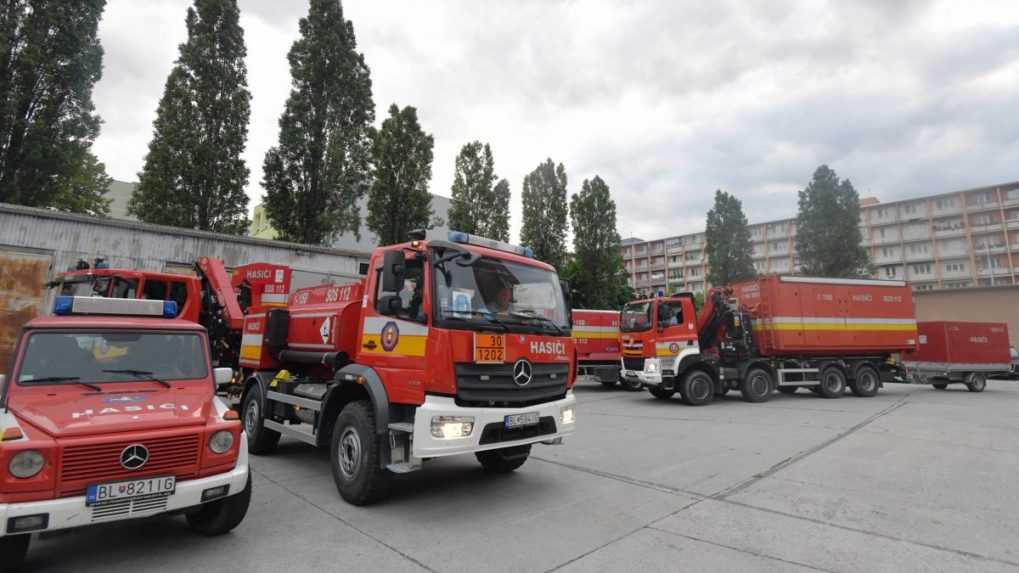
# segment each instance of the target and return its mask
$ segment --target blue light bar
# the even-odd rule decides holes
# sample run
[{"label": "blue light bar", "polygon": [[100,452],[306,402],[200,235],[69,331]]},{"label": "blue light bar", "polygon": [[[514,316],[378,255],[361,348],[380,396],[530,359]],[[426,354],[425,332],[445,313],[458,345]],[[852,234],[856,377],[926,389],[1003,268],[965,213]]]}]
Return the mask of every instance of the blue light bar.
[{"label": "blue light bar", "polygon": [[529,247],[525,247],[474,235],[458,231],[450,231],[448,237],[451,242],[474,245],[512,253],[530,258],[534,258],[533,250]]},{"label": "blue light bar", "polygon": [[176,301],[168,300],[163,302],[163,316],[169,318],[175,318],[177,315],[178,309]]},{"label": "blue light bar", "polygon": [[53,314],[62,316],[71,314],[73,306],[73,297],[69,296],[56,296],[54,303]]}]

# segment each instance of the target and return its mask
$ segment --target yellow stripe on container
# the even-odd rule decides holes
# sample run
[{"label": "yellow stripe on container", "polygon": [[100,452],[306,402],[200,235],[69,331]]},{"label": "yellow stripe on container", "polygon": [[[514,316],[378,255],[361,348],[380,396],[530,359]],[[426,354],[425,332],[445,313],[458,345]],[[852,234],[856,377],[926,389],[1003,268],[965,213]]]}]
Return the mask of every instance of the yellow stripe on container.
[{"label": "yellow stripe on container", "polygon": [[797,323],[762,324],[754,323],[753,330],[758,331],[763,330],[796,331],[800,330],[807,331],[905,331],[914,332],[918,329],[915,324],[879,323]]},{"label": "yellow stripe on container", "polygon": [[617,332],[594,332],[572,331],[572,338],[601,339],[615,339],[619,336]]}]

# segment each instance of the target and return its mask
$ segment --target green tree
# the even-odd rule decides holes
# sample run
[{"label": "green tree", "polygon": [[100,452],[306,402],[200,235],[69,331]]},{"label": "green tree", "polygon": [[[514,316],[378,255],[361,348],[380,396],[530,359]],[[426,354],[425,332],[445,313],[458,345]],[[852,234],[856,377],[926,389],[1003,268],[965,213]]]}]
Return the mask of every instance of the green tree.
[{"label": "green tree", "polygon": [[547,159],[524,178],[522,194],[523,212],[521,234],[521,244],[532,248],[537,258],[562,270],[566,259],[567,208],[567,178],[563,164],[555,165],[551,159]]},{"label": "green tree", "polygon": [[139,181],[128,206],[128,211],[146,222],[242,235],[248,229],[246,184],[250,173],[242,157],[246,142],[250,111],[250,94],[247,87],[245,58],[246,50],[236,0],[196,0],[186,15],[187,41],[179,46],[179,56],[167,79],[154,124],[154,133]]},{"label": "green tree", "polygon": [[496,183],[497,177],[494,171],[494,159],[489,145],[476,141],[464,144],[455,161],[455,170],[448,216],[451,229],[504,241],[509,241],[509,207],[510,189],[508,181],[504,179]]},{"label": "green tree", "polygon": [[95,112],[92,97],[93,86],[101,77],[103,51],[97,36],[97,29],[106,0],[7,0],[0,9],[0,36],[4,42],[0,54],[0,201],[98,215],[108,214],[109,201],[103,198],[108,180],[103,166],[89,151],[99,132],[101,120]]},{"label": "green tree", "polygon": [[360,238],[360,221],[358,201],[370,189],[374,112],[370,72],[362,54],[357,52],[353,24],[345,18],[339,0],[311,0],[308,16],[299,21],[300,38],[293,44],[289,53],[292,89],[279,122],[280,130],[278,145],[266,153],[263,168],[266,212],[281,239],[310,244],[326,244],[338,234],[351,231]]},{"label": "green tree", "polygon": [[746,217],[743,212],[741,201],[734,196],[716,189],[714,207],[707,213],[706,232],[706,251],[709,269],[707,278],[711,284],[721,286],[752,278],[756,275],[752,257],[751,235]]},{"label": "green tree", "polygon": [[869,256],[862,243],[862,235],[858,226],[860,211],[858,194],[848,179],[840,180],[835,172],[825,164],[817,168],[809,185],[799,192],[799,212],[797,221],[796,247],[802,272],[808,275],[827,277],[853,277],[870,275],[871,270]]},{"label": "green tree", "polygon": [[612,309],[620,306],[632,298],[633,293],[628,284],[628,280],[620,250],[620,240],[616,224],[616,207],[606,183],[597,175],[593,179],[583,181],[581,191],[570,198],[570,218],[574,233],[574,252],[564,272],[564,277],[570,281],[574,308]]},{"label": "green tree", "polygon": [[415,107],[408,106],[402,109],[394,104],[389,107],[389,116],[383,123],[375,139],[373,153],[376,171],[375,178],[369,193],[367,225],[378,237],[380,244],[385,245],[406,241],[408,232],[414,229],[429,227],[432,215],[431,196],[428,190],[433,156],[433,137],[422,130],[419,124]]}]

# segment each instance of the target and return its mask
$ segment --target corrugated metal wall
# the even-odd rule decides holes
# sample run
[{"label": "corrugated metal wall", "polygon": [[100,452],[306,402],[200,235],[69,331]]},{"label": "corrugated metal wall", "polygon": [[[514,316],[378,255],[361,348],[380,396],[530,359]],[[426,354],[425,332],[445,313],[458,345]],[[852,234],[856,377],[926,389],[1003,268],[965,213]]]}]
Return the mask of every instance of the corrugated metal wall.
[{"label": "corrugated metal wall", "polygon": [[[151,225],[122,220],[96,218],[4,204],[0,204],[0,329],[0,347],[9,345],[23,321],[51,302],[41,285],[81,259],[92,261],[98,257],[104,258],[114,267],[185,273],[199,256],[222,258],[228,267],[262,261],[287,265],[294,269],[292,289],[330,282],[341,284],[357,280],[362,266],[368,259],[369,253],[314,247]],[[0,348],[0,373],[7,368],[5,350]]]}]

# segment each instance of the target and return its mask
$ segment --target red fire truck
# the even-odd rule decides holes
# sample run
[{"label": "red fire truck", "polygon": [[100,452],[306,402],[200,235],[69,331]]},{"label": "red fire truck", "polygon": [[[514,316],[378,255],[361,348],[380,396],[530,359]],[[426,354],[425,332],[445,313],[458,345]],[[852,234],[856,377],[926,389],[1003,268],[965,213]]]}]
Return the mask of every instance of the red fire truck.
[{"label": "red fire truck", "polygon": [[[619,382],[620,358],[619,333],[619,310],[598,310],[576,309],[573,312],[573,324],[572,335],[576,348],[578,368],[578,375],[592,376],[605,386],[614,386]],[[640,385],[630,388],[640,391]]]},{"label": "red fire truck", "polygon": [[774,389],[790,394],[803,386],[826,398],[839,398],[848,386],[857,396],[874,396],[882,384],[882,372],[899,371],[892,365],[898,354],[915,348],[917,338],[911,289],[904,281],[837,279],[785,276],[769,276],[728,287],[713,288],[709,293],[699,317],[695,315],[692,294],[635,301],[623,308],[620,322],[623,378],[642,382],[656,398],[666,399],[678,392],[686,404],[702,405],[731,390],[739,390],[746,401],[759,402],[767,400]]},{"label": "red fire truck", "polygon": [[534,443],[558,443],[574,429],[575,415],[572,388],[576,371],[567,292],[552,266],[534,259],[529,249],[453,231],[447,240],[424,241],[424,233],[415,234],[410,242],[375,249],[366,278],[359,283],[305,288],[291,293],[288,306],[245,315],[239,362],[245,373],[241,411],[252,454],[271,453],[282,435],[329,449],[335,483],[342,497],[352,504],[366,504],[385,496],[392,474],[418,470],[427,459],[473,452],[486,471],[509,472],[523,465]]},{"label": "red fire truck", "polygon": [[209,536],[228,532],[241,522],[247,511],[251,491],[246,440],[237,414],[215,396],[215,382],[230,378],[230,368],[212,369],[205,329],[194,323],[163,318],[177,316],[176,304],[171,301],[57,296],[53,316],[39,317],[26,324],[18,340],[9,377],[0,379],[0,569],[18,565],[27,553],[31,534],[182,511],[194,529]]}]

